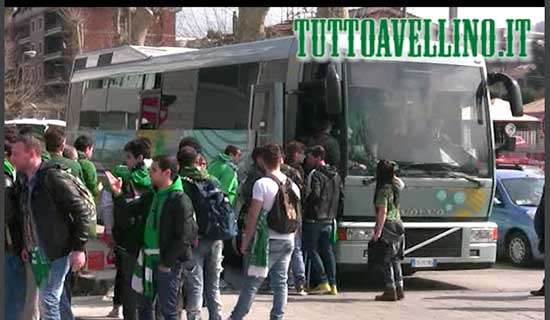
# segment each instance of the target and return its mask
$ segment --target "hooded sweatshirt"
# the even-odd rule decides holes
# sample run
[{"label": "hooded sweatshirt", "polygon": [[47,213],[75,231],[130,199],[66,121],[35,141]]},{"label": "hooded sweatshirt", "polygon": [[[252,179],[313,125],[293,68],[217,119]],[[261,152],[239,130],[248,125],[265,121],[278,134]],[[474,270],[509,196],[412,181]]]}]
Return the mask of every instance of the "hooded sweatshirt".
[{"label": "hooded sweatshirt", "polygon": [[231,158],[227,155],[221,152],[208,167],[208,173],[213,176],[219,180],[222,191],[228,196],[230,203],[234,206],[237,198],[238,188],[237,169],[235,165],[231,162]]}]

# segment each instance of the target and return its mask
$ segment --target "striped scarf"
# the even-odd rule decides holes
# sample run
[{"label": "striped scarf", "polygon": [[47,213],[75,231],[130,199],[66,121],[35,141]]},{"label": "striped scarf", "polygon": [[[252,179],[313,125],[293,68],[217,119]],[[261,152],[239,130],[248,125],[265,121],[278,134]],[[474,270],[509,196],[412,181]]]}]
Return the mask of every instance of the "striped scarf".
[{"label": "striped scarf", "polygon": [[247,274],[250,276],[262,278],[266,278],[268,274],[269,252],[269,232],[267,222],[268,211],[262,209],[258,218],[256,232],[252,246]]},{"label": "striped scarf", "polygon": [[160,220],[162,209],[166,200],[171,192],[183,191],[182,182],[179,176],[169,188],[155,192],[149,213],[147,219],[144,232],[144,246],[139,253],[136,267],[133,274],[131,283],[134,290],[138,293],[140,293],[151,299],[155,298],[156,290],[153,275],[157,267],[160,260],[160,245],[159,241],[160,227]]}]

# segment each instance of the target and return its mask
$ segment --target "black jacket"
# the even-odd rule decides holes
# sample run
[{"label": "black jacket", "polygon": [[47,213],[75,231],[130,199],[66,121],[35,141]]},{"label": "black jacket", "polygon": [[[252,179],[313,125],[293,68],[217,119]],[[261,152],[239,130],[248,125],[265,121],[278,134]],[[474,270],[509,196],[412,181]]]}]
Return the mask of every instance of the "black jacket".
[{"label": "black jacket", "polygon": [[4,205],[5,223],[5,230],[9,232],[9,242],[8,239],[8,233],[5,234],[5,249],[8,253],[19,256],[22,248],[22,237],[20,221],[20,212],[18,204],[18,193],[15,186],[15,183],[10,175],[4,172],[5,184],[5,201]]},{"label": "black jacket", "polygon": [[330,222],[336,218],[339,212],[343,195],[343,188],[342,181],[336,168],[329,165],[325,165],[315,169],[310,172],[306,180],[306,194],[304,206],[304,223],[313,220],[317,222]]},{"label": "black jacket", "polygon": [[[37,235],[40,240],[48,259],[52,261],[67,255],[72,251],[83,251],[89,237],[90,219],[93,214],[80,195],[73,182],[65,178],[60,170],[64,169],[60,165],[43,162],[36,174],[36,182],[31,195],[30,204],[37,231]],[[28,207],[27,203],[29,192],[28,178],[23,175],[18,184],[21,189],[19,203],[23,213]]]},{"label": "black jacket", "polygon": [[[160,221],[159,243],[160,251],[160,264],[166,267],[173,267],[178,261],[183,262],[192,259],[192,249],[193,243],[197,238],[198,227],[195,219],[195,215],[191,201],[187,195],[183,192],[171,192],[165,201],[161,212]],[[122,196],[114,197],[114,201],[115,209],[123,211],[129,216],[134,215],[140,222],[139,229],[141,233],[136,235],[137,238],[135,242],[139,250],[143,245],[143,237],[146,218],[150,210],[154,196],[153,192],[147,192],[139,198],[131,200],[126,199]]]},{"label": "black jacket", "polygon": [[537,235],[540,240],[544,240],[544,219],[545,221],[544,212],[545,205],[544,202],[544,192],[543,190],[543,194],[536,212],[534,220],[534,227]]}]

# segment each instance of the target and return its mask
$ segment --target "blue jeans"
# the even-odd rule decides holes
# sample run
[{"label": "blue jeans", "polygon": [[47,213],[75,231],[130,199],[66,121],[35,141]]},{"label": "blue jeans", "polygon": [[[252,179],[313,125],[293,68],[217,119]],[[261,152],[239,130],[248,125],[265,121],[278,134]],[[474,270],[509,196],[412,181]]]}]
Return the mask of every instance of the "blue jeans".
[{"label": "blue jeans", "polygon": [[[270,320],[279,320],[283,319],[284,309],[287,302],[288,289],[287,287],[288,271],[292,253],[294,248],[293,240],[289,240],[269,239],[269,246],[268,266],[269,270],[270,286],[273,292],[273,306],[270,315]],[[266,278],[247,276],[245,280],[239,296],[238,301],[231,315],[231,320],[242,320],[249,312],[258,289]]]},{"label": "blue jeans", "polygon": [[384,280],[387,288],[394,288],[399,287],[403,288],[403,278],[401,264],[400,260],[396,257],[392,257],[390,262],[386,263],[383,268],[384,274]]},{"label": "blue jeans", "polygon": [[47,278],[42,283],[39,294],[41,320],[70,320],[74,319],[72,312],[70,303],[66,293],[64,283],[71,266],[70,260],[70,256],[65,256],[50,262],[50,271]]},{"label": "blue jeans", "polygon": [[209,312],[209,319],[214,320],[221,320],[222,316],[221,314],[222,308],[220,290],[220,276],[223,269],[222,264],[223,257],[222,253],[223,249],[223,240],[210,240],[200,239],[198,247],[193,249],[194,260],[195,260],[193,269],[186,274],[186,294],[187,303],[186,308],[188,320],[200,319],[201,310],[203,305],[203,295],[206,300],[206,304]]},{"label": "blue jeans", "polygon": [[23,312],[25,306],[26,294],[26,280],[27,282],[25,266],[19,256],[6,253],[5,258],[5,272],[4,276],[5,280],[5,302],[4,319],[9,320],[22,320]]},{"label": "blue jeans", "polygon": [[[178,299],[178,295],[181,285],[182,263],[179,263],[172,268],[170,272],[162,272],[157,269],[154,271],[153,278],[157,292],[156,301],[159,305],[161,314],[165,320],[179,320]],[[138,296],[138,320],[151,320],[155,319],[153,305],[153,301],[140,293]]]},{"label": "blue jeans", "polygon": [[305,266],[303,254],[302,249],[302,231],[300,227],[295,234],[295,240],[294,249],[292,253],[290,265],[293,274],[294,280],[294,286],[303,286],[306,281],[305,270]]},{"label": "blue jeans", "polygon": [[331,285],[336,285],[336,261],[331,240],[333,229],[332,223],[310,223],[304,222],[303,226],[304,238],[304,248],[306,252],[306,256],[311,262],[311,266],[312,272],[311,277],[319,283],[328,283]]}]

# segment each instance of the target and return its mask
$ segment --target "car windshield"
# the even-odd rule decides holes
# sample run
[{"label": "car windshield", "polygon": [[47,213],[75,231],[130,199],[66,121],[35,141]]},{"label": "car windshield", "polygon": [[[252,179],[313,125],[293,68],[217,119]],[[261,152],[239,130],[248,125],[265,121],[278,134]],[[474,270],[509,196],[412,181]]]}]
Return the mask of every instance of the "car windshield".
[{"label": "car windshield", "polygon": [[523,178],[516,178],[502,179],[502,183],[504,186],[511,199],[516,205],[523,206],[538,206],[542,196],[543,189],[544,183],[544,179],[540,178],[528,177]]},{"label": "car windshield", "polygon": [[482,69],[478,67],[425,63],[379,61],[373,62],[348,63],[348,143],[348,168],[351,175],[374,175],[377,159],[387,159],[395,161],[399,164],[402,176],[432,176],[439,173],[459,172],[478,177],[490,177],[490,155],[486,99],[483,93]]}]

